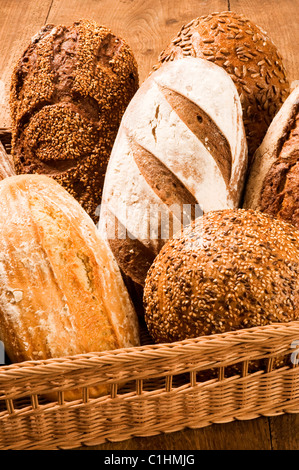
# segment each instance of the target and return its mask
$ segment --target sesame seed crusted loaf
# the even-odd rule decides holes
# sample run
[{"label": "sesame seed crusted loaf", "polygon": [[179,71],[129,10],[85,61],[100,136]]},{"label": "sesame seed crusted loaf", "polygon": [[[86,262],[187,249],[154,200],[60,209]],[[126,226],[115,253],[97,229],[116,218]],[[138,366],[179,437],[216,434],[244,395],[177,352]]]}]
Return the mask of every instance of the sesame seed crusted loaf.
[{"label": "sesame seed crusted loaf", "polygon": [[240,99],[234,84],[230,77],[223,69],[204,59],[189,57],[166,64],[154,73],[142,84],[127,108],[122,120],[112,151],[105,178],[99,226],[101,232],[108,240],[115,256],[123,272],[139,285],[143,286],[147,271],[162,246],[181,225],[210,210],[239,207],[247,166],[247,151]]},{"label": "sesame seed crusted loaf", "polygon": [[193,56],[205,58],[224,68],[231,76],[238,90],[243,108],[244,122],[248,145],[249,159],[260,144],[270,123],[290,91],[282,59],[276,47],[264,31],[244,16],[229,11],[219,12],[197,18],[182,27],[178,34],[160,55],[159,62],[155,68],[159,67],[162,63],[186,56]]},{"label": "sesame seed crusted loaf", "polygon": [[97,220],[96,209],[101,201],[101,190],[108,160],[121,118],[128,104],[138,87],[138,74],[136,61],[131,50],[125,41],[115,36],[110,30],[91,21],[81,20],[68,27],[64,26],[46,25],[34,38],[18,61],[12,74],[10,103],[12,122],[12,153],[17,174],[32,173],[45,174],[52,177],[73,195],[93,219]]},{"label": "sesame seed crusted loaf", "polygon": [[169,342],[274,323],[299,320],[299,232],[291,225],[257,211],[241,209],[230,209],[221,211],[211,211],[195,221],[180,234],[167,242],[156,258],[147,275],[144,292],[145,320],[150,334],[156,342]]},{"label": "sesame seed crusted loaf", "polygon": [[[137,317],[116,262],[109,247],[99,235],[95,225],[79,203],[59,184],[47,176],[34,174],[13,176],[0,181],[0,338],[3,342],[8,356],[12,362],[46,359],[91,352],[108,350],[139,345],[139,329]],[[92,391],[96,396],[102,388]]]},{"label": "sesame seed crusted loaf", "polygon": [[292,91],[292,92],[284,103],[272,122],[261,145],[255,153],[252,165],[246,185],[243,208],[250,208],[260,210],[292,224],[299,230],[299,193],[298,189],[299,185],[299,86]]}]

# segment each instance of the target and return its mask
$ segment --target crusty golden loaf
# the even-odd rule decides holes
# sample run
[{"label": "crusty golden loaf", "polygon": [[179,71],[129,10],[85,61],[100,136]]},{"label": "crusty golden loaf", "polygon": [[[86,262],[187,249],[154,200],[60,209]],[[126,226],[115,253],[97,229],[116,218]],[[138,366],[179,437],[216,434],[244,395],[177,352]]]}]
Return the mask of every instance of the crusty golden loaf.
[{"label": "crusty golden loaf", "polygon": [[45,174],[52,177],[61,184],[78,200],[94,221],[99,220],[95,210],[101,201],[101,191],[107,163],[122,115],[138,87],[138,74],[136,61],[130,47],[120,38],[107,28],[89,20],[79,20],[69,27],[61,25],[46,25],[34,38],[18,61],[12,74],[11,85],[12,151],[17,174],[32,173]]},{"label": "crusty golden loaf", "polygon": [[222,67],[229,73],[237,88],[241,99],[244,117],[244,122],[248,143],[249,159],[261,142],[271,121],[290,92],[288,81],[282,58],[273,42],[268,36],[266,32],[242,15],[229,11],[214,13],[197,18],[182,27],[178,34],[160,55],[158,65],[181,57],[192,56],[204,58]]},{"label": "crusty golden loaf", "polygon": [[299,320],[299,232],[291,225],[262,213],[251,210],[236,209],[234,210],[212,211],[198,219],[181,234],[166,243],[157,256],[148,273],[145,284],[144,293],[145,318],[150,334],[156,342],[169,342],[274,323]]},{"label": "crusty golden loaf", "polygon": [[0,336],[8,356],[12,362],[44,359],[139,345],[139,334],[137,317],[126,289],[116,262],[108,246],[100,237],[93,222],[80,205],[66,190],[51,178],[41,175],[19,175],[4,179],[0,183]]}]

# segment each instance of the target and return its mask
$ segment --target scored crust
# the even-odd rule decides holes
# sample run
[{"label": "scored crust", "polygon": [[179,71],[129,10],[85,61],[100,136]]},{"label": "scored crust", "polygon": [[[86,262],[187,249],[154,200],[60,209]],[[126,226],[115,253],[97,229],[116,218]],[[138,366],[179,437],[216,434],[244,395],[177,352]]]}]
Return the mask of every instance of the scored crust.
[{"label": "scored crust", "polygon": [[244,202],[243,207],[248,208],[257,209],[293,224],[297,228],[299,228],[299,198],[298,194],[299,176],[299,86],[293,90],[273,120],[261,145],[255,153],[245,190]]},{"label": "scored crust", "polygon": [[261,142],[271,121],[290,92],[290,88],[282,58],[275,45],[264,31],[244,16],[229,11],[219,12],[196,18],[182,27],[176,36],[160,55],[158,64],[153,68],[156,69],[166,62],[183,57],[190,56],[203,58],[213,62],[217,65],[223,67],[233,80],[239,93],[242,105],[244,122],[247,137],[249,157],[250,159]]},{"label": "scored crust", "polygon": [[[106,173],[99,225],[101,232],[107,238],[124,273],[142,286],[148,267],[163,245],[185,222],[184,206],[189,206],[191,220],[209,210],[239,206],[247,167],[247,151],[240,99],[233,81],[223,69],[203,59],[189,57],[168,63],[152,74],[141,86],[131,101],[123,117],[113,148]],[[114,234],[113,230],[107,234],[107,227],[113,218],[128,234],[126,241]],[[137,261],[143,258],[144,262]]]}]

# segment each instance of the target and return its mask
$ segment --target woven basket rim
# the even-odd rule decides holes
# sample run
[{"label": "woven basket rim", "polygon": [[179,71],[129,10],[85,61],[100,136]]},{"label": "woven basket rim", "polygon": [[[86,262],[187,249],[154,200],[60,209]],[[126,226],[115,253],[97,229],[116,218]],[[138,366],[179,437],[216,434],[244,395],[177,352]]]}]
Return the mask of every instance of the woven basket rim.
[{"label": "woven basket rim", "polygon": [[217,344],[221,350],[242,343],[258,346],[282,336],[293,340],[295,335],[299,338],[299,320],[285,323],[275,323],[268,325],[260,326],[211,335],[203,336],[170,343],[164,343],[152,344],[95,352],[83,353],[79,354],[39,360],[32,360],[0,366],[0,383],[18,376],[18,371],[22,376],[24,372],[33,373],[43,373],[45,377],[49,374],[53,374],[53,370],[51,366],[57,366],[66,365],[68,372],[82,368],[93,368],[97,365],[108,363],[112,361],[126,362],[139,359],[154,359],[158,357],[162,360],[175,356],[179,358],[197,350],[202,349],[203,353],[210,351],[213,353]]}]

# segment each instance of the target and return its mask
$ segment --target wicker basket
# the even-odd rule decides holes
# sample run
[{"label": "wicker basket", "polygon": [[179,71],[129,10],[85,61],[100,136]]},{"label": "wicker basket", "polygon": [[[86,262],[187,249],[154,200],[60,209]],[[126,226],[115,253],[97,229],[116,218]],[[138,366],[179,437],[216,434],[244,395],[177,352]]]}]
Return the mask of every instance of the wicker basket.
[{"label": "wicker basket", "polygon": [[[169,344],[149,345],[100,353],[94,353],[41,361],[32,361],[0,367],[0,449],[41,449],[74,448],[83,445],[94,445],[109,441],[119,441],[138,436],[147,436],[190,428],[199,428],[215,423],[229,422],[238,419],[252,419],[257,417],[299,412],[299,368],[292,365],[273,368],[274,357],[290,357],[294,350],[292,346],[299,337],[299,321],[283,325],[274,325],[210,336]],[[97,398],[89,398],[88,389],[97,384],[110,384],[110,394]],[[68,402],[64,400],[65,391],[77,388],[82,388],[82,398]],[[45,396],[49,391],[57,393],[57,401],[46,401]],[[248,369],[251,360],[261,364],[251,374]],[[219,374],[213,378],[201,378],[201,372],[209,373],[215,371]],[[230,366],[237,364],[241,373],[233,373]]]},{"label": "wicker basket", "polygon": [[[45,360],[6,365],[0,366],[0,450],[11,449],[16,450],[74,448],[84,445],[94,445],[110,441],[122,441],[132,437],[153,435],[165,432],[169,433],[187,428],[198,428],[217,423],[252,419],[257,417],[299,412],[299,369],[296,365],[299,340],[299,321],[283,324],[276,324],[231,332],[168,344],[151,344],[145,328],[141,325],[142,346],[138,347]],[[109,393],[96,399],[89,396],[89,388],[101,384],[109,384]],[[83,393],[74,401],[65,401],[66,391],[79,388]],[[9,132],[0,129],[0,138],[9,153],[10,144]],[[51,401],[48,397],[49,392],[56,394],[56,398]]]}]

